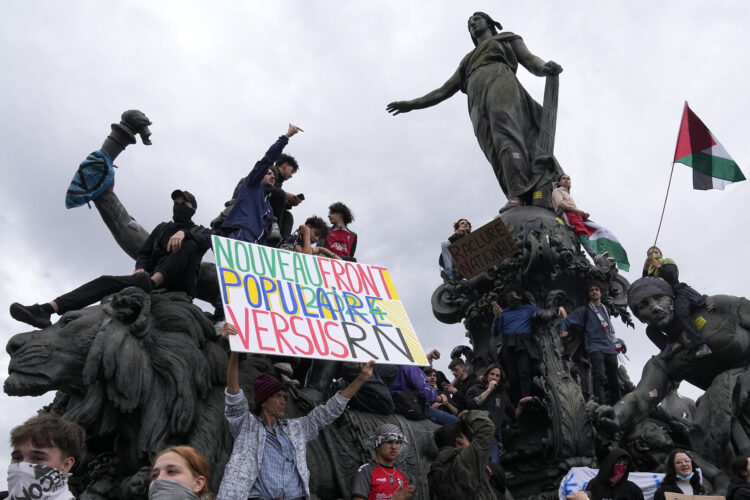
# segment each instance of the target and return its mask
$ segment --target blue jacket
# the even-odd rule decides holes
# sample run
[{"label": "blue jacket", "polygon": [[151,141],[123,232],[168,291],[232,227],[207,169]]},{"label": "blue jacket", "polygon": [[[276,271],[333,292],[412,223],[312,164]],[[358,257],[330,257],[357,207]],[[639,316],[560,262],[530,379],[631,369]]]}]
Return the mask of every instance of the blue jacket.
[{"label": "blue jacket", "polygon": [[[596,313],[590,310],[588,304],[573,310],[561,324],[561,331],[567,331],[570,325],[576,325],[584,328],[585,332],[585,346],[586,352],[601,352],[607,354],[617,354],[616,349],[609,332],[604,329]],[[614,331],[611,319],[604,306],[601,305],[597,307],[604,318],[606,318],[610,331],[614,335]]]},{"label": "blue jacket", "polygon": [[248,176],[241,180],[236,189],[236,197],[233,207],[221,227],[229,231],[236,227],[245,229],[250,232],[253,238],[252,243],[264,243],[273,219],[273,213],[268,199],[270,192],[265,190],[261,183],[268,170],[280,156],[284,148],[288,143],[288,137],[281,136],[269,149],[261,160],[257,162]]},{"label": "blue jacket", "polygon": [[501,316],[493,320],[491,332],[494,337],[501,334],[509,335],[518,334],[530,334],[532,330],[531,325],[531,318],[535,312],[540,310],[539,307],[529,304],[524,304],[516,308],[509,308],[503,309]]}]

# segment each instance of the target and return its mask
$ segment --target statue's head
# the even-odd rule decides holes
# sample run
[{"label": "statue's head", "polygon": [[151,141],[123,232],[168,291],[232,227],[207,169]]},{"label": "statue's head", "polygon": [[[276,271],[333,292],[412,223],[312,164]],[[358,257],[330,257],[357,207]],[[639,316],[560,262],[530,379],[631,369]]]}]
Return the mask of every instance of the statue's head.
[{"label": "statue's head", "polygon": [[628,293],[628,305],[639,320],[652,326],[659,327],[664,327],[671,323],[673,318],[674,304],[673,305],[674,294],[670,285],[661,278],[646,277],[636,280],[630,287]]},{"label": "statue's head", "polygon": [[498,30],[502,30],[502,26],[499,22],[495,21],[487,14],[483,12],[476,12],[468,19],[468,29],[471,35],[472,41],[476,47],[478,44],[477,36],[487,30],[489,30],[493,35],[498,33]]}]

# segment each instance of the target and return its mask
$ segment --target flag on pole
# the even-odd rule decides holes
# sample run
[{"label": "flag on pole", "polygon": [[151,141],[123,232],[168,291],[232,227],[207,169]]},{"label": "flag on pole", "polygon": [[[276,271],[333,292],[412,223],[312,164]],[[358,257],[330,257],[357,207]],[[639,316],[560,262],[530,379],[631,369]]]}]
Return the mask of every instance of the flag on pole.
[{"label": "flag on pole", "polygon": [[740,168],[710,131],[689,107],[687,102],[685,102],[673,163],[681,163],[693,168],[693,187],[698,190],[719,189],[723,190],[726,185],[745,180]]}]

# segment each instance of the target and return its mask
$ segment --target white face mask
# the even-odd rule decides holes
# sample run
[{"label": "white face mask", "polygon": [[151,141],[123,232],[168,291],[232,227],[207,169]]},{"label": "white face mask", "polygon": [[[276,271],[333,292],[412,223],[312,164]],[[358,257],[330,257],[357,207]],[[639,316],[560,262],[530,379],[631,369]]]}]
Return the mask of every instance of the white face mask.
[{"label": "white face mask", "polygon": [[67,480],[70,474],[64,474],[52,467],[24,462],[9,464],[7,477],[9,500],[33,499],[38,500],[76,500],[68,489]]},{"label": "white face mask", "polygon": [[183,484],[174,481],[163,479],[156,479],[149,489],[148,500],[198,500],[196,494]]}]

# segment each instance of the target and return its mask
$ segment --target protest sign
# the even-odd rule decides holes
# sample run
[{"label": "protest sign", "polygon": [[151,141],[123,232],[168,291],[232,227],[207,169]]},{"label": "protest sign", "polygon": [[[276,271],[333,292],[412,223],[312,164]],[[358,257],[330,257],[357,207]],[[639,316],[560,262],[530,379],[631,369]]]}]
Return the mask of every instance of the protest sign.
[{"label": "protest sign", "polygon": [[464,278],[468,279],[490,268],[516,253],[517,249],[513,238],[500,218],[497,218],[448,246],[449,251],[455,264],[459,269]]},{"label": "protest sign", "polygon": [[[594,469],[587,467],[572,467],[561,482],[559,489],[558,494],[560,500],[565,500],[567,495],[569,495],[576,491],[585,490],[588,484],[598,473],[598,469]],[[637,485],[642,491],[644,496],[644,500],[652,500],[655,493],[664,477],[664,473],[638,472],[630,472],[627,480],[629,480]],[[701,500],[709,497],[700,497]]]},{"label": "protest sign", "polygon": [[715,496],[693,495],[681,494],[675,493],[671,493],[667,492],[665,495],[665,500],[725,500],[726,497],[722,496]]},{"label": "protest sign", "polygon": [[386,268],[315,256],[214,236],[213,243],[219,286],[227,321],[234,324],[240,334],[229,338],[232,351],[344,361],[364,362],[373,359],[380,363],[395,364],[428,365],[427,359]]}]

